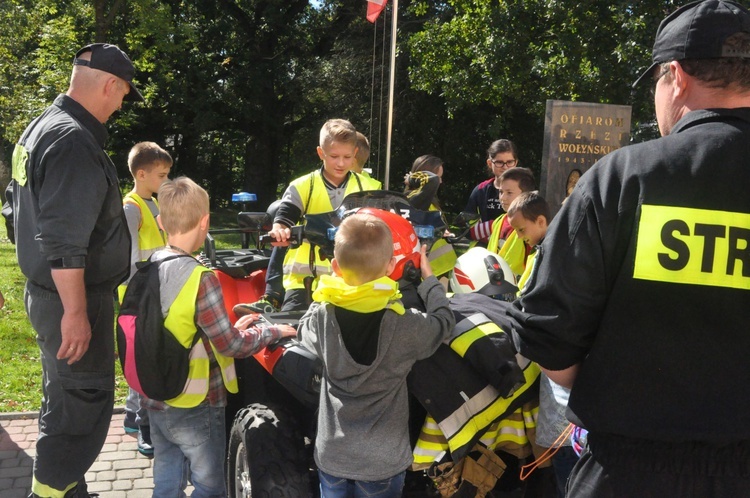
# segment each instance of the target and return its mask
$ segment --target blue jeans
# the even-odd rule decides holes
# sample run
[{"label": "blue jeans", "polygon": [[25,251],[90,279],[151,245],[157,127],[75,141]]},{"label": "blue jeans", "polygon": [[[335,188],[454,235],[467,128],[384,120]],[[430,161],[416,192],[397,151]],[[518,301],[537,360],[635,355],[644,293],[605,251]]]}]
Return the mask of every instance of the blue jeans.
[{"label": "blue jeans", "polygon": [[225,407],[211,407],[206,402],[196,407],[187,409],[168,407],[163,411],[151,410],[149,414],[154,455],[153,478],[154,484],[153,497],[184,497],[188,478],[194,487],[193,498],[219,497],[224,498],[226,494],[224,476],[225,448]]},{"label": "blue jeans", "polygon": [[402,490],[404,485],[405,471],[390,478],[377,481],[361,481],[335,477],[318,470],[321,494],[321,498],[368,498],[372,497],[385,498],[400,498],[402,494]]}]

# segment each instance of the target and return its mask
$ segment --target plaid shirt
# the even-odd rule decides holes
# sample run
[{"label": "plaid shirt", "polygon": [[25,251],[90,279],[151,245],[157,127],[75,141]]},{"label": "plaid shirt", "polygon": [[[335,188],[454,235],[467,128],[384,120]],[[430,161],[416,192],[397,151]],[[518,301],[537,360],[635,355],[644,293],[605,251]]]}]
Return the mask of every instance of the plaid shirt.
[{"label": "plaid shirt", "polygon": [[[202,275],[197,297],[195,321],[210,362],[209,385],[207,400],[211,406],[226,406],[227,393],[218,363],[209,342],[213,345],[216,350],[224,356],[236,358],[243,358],[251,356],[269,344],[281,338],[281,332],[276,326],[256,325],[244,330],[239,330],[232,326],[226,311],[219,281],[215,274],[211,272],[206,272]],[[142,397],[141,403],[146,409],[164,410],[166,403]]]}]

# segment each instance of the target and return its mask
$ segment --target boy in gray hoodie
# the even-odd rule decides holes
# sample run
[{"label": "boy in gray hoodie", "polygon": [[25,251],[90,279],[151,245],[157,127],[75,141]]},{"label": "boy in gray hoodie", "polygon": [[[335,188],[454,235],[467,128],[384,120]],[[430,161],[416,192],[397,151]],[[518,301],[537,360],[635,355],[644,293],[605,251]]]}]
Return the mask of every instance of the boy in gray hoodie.
[{"label": "boy in gray hoodie", "polygon": [[396,263],[393,253],[393,240],[388,226],[377,217],[366,214],[355,214],[343,220],[336,234],[332,275],[323,275],[313,296],[314,302],[301,321],[298,334],[303,345],[318,355],[326,367],[321,389],[317,434],[314,456],[319,470],[321,497],[352,497],[356,495],[377,493],[382,497],[401,497],[406,469],[413,463],[408,430],[408,402],[406,378],[414,362],[429,357],[453,329],[455,322],[443,287],[432,274],[423,245],[421,252],[421,269],[424,280],[417,289],[426,306],[426,313],[412,309],[406,310],[401,302],[397,283],[388,277]]}]

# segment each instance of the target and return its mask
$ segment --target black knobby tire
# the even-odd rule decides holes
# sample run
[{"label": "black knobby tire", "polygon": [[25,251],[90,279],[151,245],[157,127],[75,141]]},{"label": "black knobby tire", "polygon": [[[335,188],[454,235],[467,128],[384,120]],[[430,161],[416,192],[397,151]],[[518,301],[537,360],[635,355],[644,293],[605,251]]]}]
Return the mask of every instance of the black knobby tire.
[{"label": "black knobby tire", "polygon": [[255,403],[239,411],[235,417],[230,434],[227,458],[227,489],[229,498],[307,498],[311,496],[309,477],[303,437],[293,416],[285,409],[277,406],[271,407]]}]

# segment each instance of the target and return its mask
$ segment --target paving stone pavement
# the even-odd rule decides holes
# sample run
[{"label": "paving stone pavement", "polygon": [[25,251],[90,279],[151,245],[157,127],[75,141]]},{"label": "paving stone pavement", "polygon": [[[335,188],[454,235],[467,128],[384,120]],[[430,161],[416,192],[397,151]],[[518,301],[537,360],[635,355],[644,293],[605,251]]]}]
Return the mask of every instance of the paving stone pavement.
[{"label": "paving stone pavement", "polygon": [[[151,497],[153,486],[152,460],[140,454],[137,450],[136,434],[126,434],[123,429],[124,409],[116,406],[111,422],[108,436],[99,456],[85,477],[90,493],[99,493],[101,498],[146,498]],[[0,415],[0,498],[26,498],[30,492],[33,460],[38,429],[38,413],[6,413]],[[190,486],[186,491],[189,497],[192,490]]]}]

